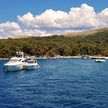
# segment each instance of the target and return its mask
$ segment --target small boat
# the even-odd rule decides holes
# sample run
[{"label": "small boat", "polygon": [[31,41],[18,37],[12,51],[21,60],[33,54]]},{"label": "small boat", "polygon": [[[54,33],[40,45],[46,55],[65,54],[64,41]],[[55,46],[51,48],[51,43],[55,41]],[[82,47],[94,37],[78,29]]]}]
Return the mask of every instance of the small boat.
[{"label": "small boat", "polygon": [[24,53],[22,52],[18,52],[16,53],[17,55],[16,56],[11,58],[8,62],[4,64],[4,70],[7,71],[18,71],[23,69],[23,65],[25,60],[24,55]]},{"label": "small boat", "polygon": [[27,60],[24,64],[24,69],[29,70],[33,70],[39,68],[39,66],[37,62],[37,60],[31,59]]},{"label": "small boat", "polygon": [[81,56],[82,59],[90,59],[90,57],[86,55]]},{"label": "small boat", "polygon": [[107,61],[103,58],[98,58],[94,61],[96,62],[100,62],[99,63]]}]

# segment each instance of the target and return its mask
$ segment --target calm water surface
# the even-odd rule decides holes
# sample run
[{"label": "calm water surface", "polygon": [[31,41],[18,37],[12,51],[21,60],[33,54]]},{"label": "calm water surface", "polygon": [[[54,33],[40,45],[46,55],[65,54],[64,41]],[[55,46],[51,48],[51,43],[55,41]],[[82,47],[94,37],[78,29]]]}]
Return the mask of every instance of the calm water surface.
[{"label": "calm water surface", "polygon": [[50,59],[46,60],[38,60],[40,67],[39,69],[32,71],[27,71],[11,72],[5,73],[7,72],[3,72],[3,64],[7,61],[0,61],[0,108],[108,108],[108,60],[104,63],[95,63],[95,60],[74,59]]}]

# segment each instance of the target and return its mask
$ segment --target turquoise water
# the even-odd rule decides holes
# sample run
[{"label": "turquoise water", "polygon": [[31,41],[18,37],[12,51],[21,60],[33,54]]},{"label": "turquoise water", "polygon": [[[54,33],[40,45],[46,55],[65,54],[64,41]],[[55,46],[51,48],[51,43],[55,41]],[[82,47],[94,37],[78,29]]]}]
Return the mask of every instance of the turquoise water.
[{"label": "turquoise water", "polygon": [[39,69],[33,71],[29,71],[9,72],[3,72],[3,64],[7,61],[0,61],[0,108],[108,108],[108,60],[104,63],[95,63],[95,60],[74,59],[49,59],[45,60],[38,60],[40,67]]}]

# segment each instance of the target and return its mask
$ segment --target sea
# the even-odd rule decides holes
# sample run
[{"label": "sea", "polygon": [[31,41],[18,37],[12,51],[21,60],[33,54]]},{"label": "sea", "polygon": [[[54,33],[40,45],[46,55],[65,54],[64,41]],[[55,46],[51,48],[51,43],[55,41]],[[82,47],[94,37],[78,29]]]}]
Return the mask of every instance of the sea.
[{"label": "sea", "polygon": [[67,59],[62,58],[58,59],[41,59],[37,60],[40,66],[38,69],[34,70],[27,71],[25,70],[14,72],[4,72],[3,69],[4,63],[8,62],[5,60],[1,60],[0,63],[0,108],[108,108],[108,61],[101,63],[96,63],[94,59],[71,59],[73,58]]}]

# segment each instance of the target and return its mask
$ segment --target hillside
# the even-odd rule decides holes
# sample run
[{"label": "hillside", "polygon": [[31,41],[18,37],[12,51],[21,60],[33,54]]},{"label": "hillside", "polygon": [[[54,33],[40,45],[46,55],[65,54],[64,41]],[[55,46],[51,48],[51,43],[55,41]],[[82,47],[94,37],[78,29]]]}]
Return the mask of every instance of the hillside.
[{"label": "hillside", "polygon": [[0,58],[6,57],[10,57],[14,55],[16,52],[17,51],[22,51],[27,54],[32,55],[34,55],[38,57],[42,57],[46,56],[49,57],[53,57],[59,55],[64,56],[68,56],[85,55],[103,55],[107,56],[108,54],[108,30],[106,29],[102,29],[92,34],[82,35],[73,36],[71,39],[69,35],[65,36],[61,36],[43,37],[35,37],[27,38],[11,39],[12,38],[6,39],[1,39],[0,42]]},{"label": "hillside", "polygon": [[64,32],[64,36],[68,37],[81,36],[86,36],[91,35],[91,36],[95,34],[96,33],[104,32],[108,32],[108,28],[104,28],[102,29],[95,29],[82,31],[76,31],[65,33]]}]

